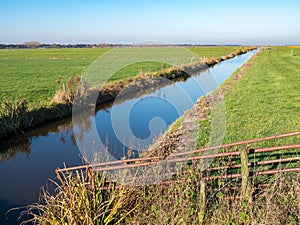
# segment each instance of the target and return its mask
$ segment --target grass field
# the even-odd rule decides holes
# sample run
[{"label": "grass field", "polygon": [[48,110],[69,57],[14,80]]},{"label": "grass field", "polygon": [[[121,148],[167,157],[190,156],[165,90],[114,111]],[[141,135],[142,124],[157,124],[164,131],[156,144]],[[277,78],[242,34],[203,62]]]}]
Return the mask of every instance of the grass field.
[{"label": "grass field", "polygon": [[0,50],[0,98],[3,99],[5,97],[11,99],[25,97],[29,103],[34,104],[38,102],[48,100],[52,98],[57,88],[56,80],[60,77],[65,80],[71,76],[81,75],[86,68],[98,57],[109,50],[107,49],[43,49],[39,50]]},{"label": "grass field", "polygon": [[[244,70],[237,70],[231,77],[221,85],[221,89],[229,85],[229,89],[225,90],[226,119],[225,136],[223,142],[224,144],[248,140],[292,132],[300,131],[300,98],[299,94],[300,76],[300,49],[287,47],[274,47],[270,49],[263,50],[253,62],[251,66]],[[287,151],[260,153],[251,156],[250,162],[255,161],[255,157],[260,158],[261,161],[274,159],[285,156],[293,157],[299,154],[299,150],[289,150]],[[299,143],[299,137],[292,137],[256,143],[251,145],[251,147],[265,147],[295,144]],[[198,144],[199,148],[209,146],[210,122],[209,118],[200,121],[201,127]],[[244,73],[243,77],[236,81],[235,78],[240,73]],[[299,166],[299,161],[293,163],[289,162],[289,166]],[[271,169],[275,165],[268,165],[263,169]],[[240,157],[233,157],[233,159],[238,161]],[[215,161],[216,165],[220,162]],[[229,162],[222,162],[226,164]]]},{"label": "grass field", "polygon": [[200,57],[219,57],[227,55],[231,53],[232,52],[236,51],[239,47],[231,46],[217,47],[214,46],[210,47],[189,47],[188,49],[195,53],[196,54]]},{"label": "grass field", "polygon": [[[19,99],[24,96],[29,104],[36,104],[43,101],[47,101],[53,97],[57,88],[56,80],[61,76],[63,83],[71,76],[83,75],[83,73],[93,61],[111,49],[35,49],[23,50],[0,50],[0,99],[6,98],[11,99]],[[118,71],[110,80],[116,80],[137,75],[140,71],[147,72],[151,72],[170,67],[162,63],[145,62],[141,63],[133,64]],[[189,49],[201,57],[217,57],[227,55],[236,50],[239,47],[194,47]]]},{"label": "grass field", "polygon": [[[170,64],[159,62],[155,62],[151,61],[149,62],[141,62],[132,64],[118,71],[111,79],[112,81],[117,80],[138,74],[140,72],[153,72],[162,70],[166,68],[170,68],[171,66]],[[213,58],[225,56],[230,54],[231,53],[236,51],[239,47],[227,46],[218,46],[216,47],[188,47],[187,49],[191,51],[192,54],[196,54],[200,59],[207,58]],[[178,50],[178,54],[182,54],[182,52]],[[158,51],[158,54],[160,54],[160,51]]]},{"label": "grass field", "polygon": [[291,55],[291,48],[287,47],[276,47],[271,50],[267,50],[258,56],[251,68],[247,70],[244,77],[239,81],[235,83],[225,96],[225,100],[227,112],[227,125],[225,141],[226,143],[272,135],[300,130],[300,76],[300,48],[293,49],[293,55]]}]

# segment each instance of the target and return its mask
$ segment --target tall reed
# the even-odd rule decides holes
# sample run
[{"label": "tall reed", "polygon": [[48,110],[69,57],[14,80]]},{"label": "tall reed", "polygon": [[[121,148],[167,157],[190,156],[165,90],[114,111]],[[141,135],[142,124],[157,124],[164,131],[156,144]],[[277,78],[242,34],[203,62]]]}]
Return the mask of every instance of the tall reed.
[{"label": "tall reed", "polygon": [[130,195],[130,189],[111,187],[113,188],[105,190],[101,189],[106,185],[106,180],[105,175],[101,175],[97,173],[84,173],[78,171],[74,174],[69,173],[65,178],[65,183],[60,186],[57,184],[57,189],[53,195],[44,190],[41,192],[40,202],[32,205],[22,214],[28,214],[33,218],[21,224],[33,223],[45,225],[51,224],[86,225],[119,224],[125,220],[130,213],[134,210],[136,206],[130,206],[125,200],[126,196]]},{"label": "tall reed", "polygon": [[31,120],[28,115],[28,108],[27,103],[25,98],[23,98],[19,100],[6,100],[8,99],[3,100],[0,109],[0,136],[4,135],[7,132],[12,132],[16,134],[20,132],[22,128],[28,125],[30,126]]}]

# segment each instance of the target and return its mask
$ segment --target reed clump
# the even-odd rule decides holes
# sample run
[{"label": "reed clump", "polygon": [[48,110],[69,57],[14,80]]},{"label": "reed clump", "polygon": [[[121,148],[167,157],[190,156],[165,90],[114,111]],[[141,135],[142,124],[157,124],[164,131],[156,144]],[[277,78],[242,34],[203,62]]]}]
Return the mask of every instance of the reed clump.
[{"label": "reed clump", "polygon": [[58,89],[55,94],[53,98],[53,102],[59,104],[72,104],[74,97],[76,89],[78,85],[81,80],[81,78],[80,76],[76,76],[76,77],[71,76],[68,81],[67,84],[61,82],[61,78],[59,78],[56,80],[57,86],[58,84]]},{"label": "reed clump", "polygon": [[31,120],[28,115],[28,106],[25,98],[21,98],[20,100],[6,100],[8,99],[3,100],[0,109],[0,136],[4,135],[7,131],[12,132],[16,134],[20,132],[22,128],[26,126],[31,123]]},{"label": "reed clump", "polygon": [[45,225],[53,224],[84,225],[103,225],[124,223],[129,215],[136,207],[135,205],[131,205],[125,200],[132,190],[124,188],[117,188],[113,187],[105,190],[102,188],[106,186],[106,177],[97,173],[85,173],[76,171],[78,172],[74,174],[69,173],[65,178],[65,183],[61,186],[58,185],[53,196],[48,191],[43,190],[41,194],[39,203],[34,204],[28,207],[28,210],[21,213],[31,215],[31,219],[23,222],[22,224],[26,224],[31,223]]},{"label": "reed clump", "polygon": [[41,103],[41,107],[36,107],[33,109],[28,105],[26,100],[27,99],[23,98],[19,100],[4,100],[0,107],[0,139],[2,139],[11,136],[16,136],[23,133],[27,129],[33,128],[44,123],[65,117],[71,114],[71,104],[58,104],[51,101],[46,103]]}]

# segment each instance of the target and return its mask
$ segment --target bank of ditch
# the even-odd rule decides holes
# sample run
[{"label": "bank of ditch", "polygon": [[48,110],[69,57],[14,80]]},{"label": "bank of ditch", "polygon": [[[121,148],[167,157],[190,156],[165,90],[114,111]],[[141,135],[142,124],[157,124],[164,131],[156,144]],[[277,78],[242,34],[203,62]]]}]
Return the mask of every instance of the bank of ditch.
[{"label": "bank of ditch", "polygon": [[[300,51],[298,48],[293,49],[293,55],[291,55],[291,48],[287,47],[273,47],[263,49],[257,53],[216,90],[210,94],[199,99],[193,108],[184,115],[187,117],[197,118],[200,127],[199,138],[197,147],[208,147],[209,142],[211,115],[213,105],[217,105],[218,100],[225,102],[226,110],[226,131],[223,144],[252,139],[284,133],[298,131],[300,127],[298,118],[300,117],[299,92],[298,84],[300,85],[298,72],[300,65],[299,61]],[[178,119],[160,139],[151,147],[151,151],[146,152],[146,156],[167,155],[171,153],[181,145],[179,141],[182,134],[186,133],[181,123],[184,117]],[[293,143],[296,139],[292,138],[284,142],[273,142],[274,145]]]},{"label": "bank of ditch", "polygon": [[[18,135],[23,133],[27,130],[43,125],[43,124],[71,116],[72,110],[72,99],[74,95],[74,87],[79,81],[79,79],[71,78],[72,82],[70,90],[58,90],[52,101],[38,105],[34,107],[28,107],[26,99],[22,99],[14,101],[3,100],[0,112],[0,139],[6,138]],[[139,89],[144,91],[160,85],[162,80],[175,80],[186,79],[192,74],[214,65],[220,62],[255,49],[255,47],[243,47],[228,55],[220,57],[207,59],[190,65],[184,65],[179,67],[166,69],[159,72],[138,74],[136,77],[124,78],[118,81],[110,82],[106,84],[100,90],[95,90],[96,94],[100,93],[97,103],[98,106],[113,101],[122,90],[129,85],[131,86],[131,90]]]},{"label": "bank of ditch", "polygon": [[[192,136],[194,132],[199,131],[198,142],[194,147],[198,148],[203,147],[208,147],[209,143],[210,126],[211,116],[212,107],[217,106],[218,102],[224,101],[224,97],[229,89],[232,87],[235,82],[239,80],[245,75],[245,71],[251,67],[254,61],[261,53],[262,49],[260,51],[253,55],[249,61],[247,62],[240,68],[226,81],[216,90],[211,93],[207,96],[204,96],[197,100],[193,108],[189,110],[181,117],[176,120],[169,128],[162,137],[161,137],[142,155],[145,157],[163,156],[166,157],[171,154],[182,150],[181,146],[183,142],[188,142],[189,136]],[[191,123],[195,124],[196,123],[200,130],[186,129],[190,127],[190,126],[181,123],[187,118],[192,121]]]}]

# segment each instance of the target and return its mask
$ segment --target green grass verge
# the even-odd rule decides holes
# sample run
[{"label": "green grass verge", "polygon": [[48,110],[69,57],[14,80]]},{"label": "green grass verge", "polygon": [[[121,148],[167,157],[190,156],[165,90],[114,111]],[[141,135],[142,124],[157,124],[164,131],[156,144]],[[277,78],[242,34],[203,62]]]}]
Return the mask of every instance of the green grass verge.
[{"label": "green grass verge", "polygon": [[[258,138],[296,131],[300,131],[300,99],[299,92],[300,78],[299,73],[300,63],[299,59],[300,53],[300,48],[294,49],[292,53],[290,47],[278,47],[263,51],[255,60],[250,67],[243,71],[244,75],[239,81],[233,81],[234,77],[242,71],[238,69],[233,76],[224,83],[220,88],[224,87],[229,83],[233,82],[232,86],[225,92],[226,116],[226,128],[223,144]],[[299,149],[295,150],[288,150],[250,154],[249,159],[250,162],[269,160],[299,156]],[[267,141],[251,144],[250,148],[277,146],[299,143],[299,136],[291,137]],[[204,121],[200,121],[201,131],[199,135],[198,148],[208,145],[211,124],[209,119]],[[283,164],[272,164],[260,167],[255,169],[262,170],[290,167],[299,167],[299,161],[294,161]],[[220,160],[215,160],[211,166],[227,165],[228,161]],[[240,160],[239,156],[230,158],[234,163],[239,164]],[[260,181],[266,177],[260,177]],[[239,149],[233,148],[232,151]],[[250,169],[254,171],[255,167]]]},{"label": "green grass verge", "polygon": [[299,70],[300,72],[300,49],[294,49],[294,54],[292,57],[290,47],[278,47],[271,50],[267,50],[260,54],[254,62],[252,67],[245,71],[245,76],[239,81],[233,84],[226,94],[225,99],[227,114],[227,123],[225,141],[227,143],[238,141],[300,130],[300,97],[299,93],[300,79]]},{"label": "green grass verge", "polygon": [[[251,67],[244,71],[244,75],[240,80],[233,82],[233,84],[228,90],[225,95],[226,113],[226,131],[224,140],[224,144],[238,141],[247,140],[284,133],[286,133],[300,130],[300,99],[299,92],[300,78],[299,74],[300,64],[300,48],[295,48],[291,56],[291,47],[275,47],[270,50],[265,50],[256,58]],[[207,143],[203,140],[208,140],[209,134],[208,130],[211,124],[207,121],[200,121],[203,132],[200,133],[198,147],[203,147]],[[240,72],[239,68],[231,77],[220,86],[221,88],[227,85]],[[281,144],[293,142],[296,138],[288,138],[283,141],[270,141],[274,144]]]}]

